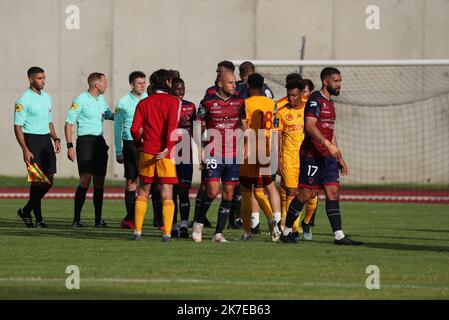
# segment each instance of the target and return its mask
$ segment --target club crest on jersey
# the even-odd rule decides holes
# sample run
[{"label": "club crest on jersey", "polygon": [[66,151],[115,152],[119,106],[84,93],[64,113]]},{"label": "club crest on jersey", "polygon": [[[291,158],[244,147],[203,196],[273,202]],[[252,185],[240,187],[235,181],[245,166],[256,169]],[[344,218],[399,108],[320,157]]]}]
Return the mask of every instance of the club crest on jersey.
[{"label": "club crest on jersey", "polygon": [[70,108],[70,110],[76,110],[78,107],[78,105],[74,103],[73,103]]},{"label": "club crest on jersey", "polygon": [[23,110],[23,106],[20,104],[16,104],[15,107],[15,112],[21,112]]},{"label": "club crest on jersey", "polygon": [[292,114],[288,114],[286,118],[287,118],[288,121],[292,121],[293,119],[293,115]]}]

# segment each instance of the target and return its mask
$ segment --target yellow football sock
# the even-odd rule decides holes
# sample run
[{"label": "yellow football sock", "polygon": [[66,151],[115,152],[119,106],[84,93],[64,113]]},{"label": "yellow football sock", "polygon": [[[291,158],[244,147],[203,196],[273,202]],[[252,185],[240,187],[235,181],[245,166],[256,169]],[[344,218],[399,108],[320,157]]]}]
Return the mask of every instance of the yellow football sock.
[{"label": "yellow football sock", "polygon": [[251,217],[252,213],[251,198],[251,191],[247,190],[243,190],[241,189],[242,200],[241,205],[241,213],[243,225],[243,231],[248,235],[251,231]]},{"label": "yellow football sock", "polygon": [[271,206],[264,192],[264,189],[262,188],[255,188],[254,191],[254,195],[259,205],[263,211],[267,219],[271,219],[273,216],[273,214]]},{"label": "yellow football sock", "polygon": [[138,196],[136,197],[135,208],[135,231],[139,234],[143,233],[142,232],[142,228],[147,209],[148,197]]},{"label": "yellow football sock", "polygon": [[287,198],[286,191],[282,188],[280,188],[281,207],[281,228],[283,229],[285,226],[286,219],[287,213]]},{"label": "yellow football sock", "polygon": [[310,221],[314,213],[317,208],[318,204],[318,196],[315,197],[307,202],[305,206],[305,210],[306,212],[304,220],[304,221],[307,225]]},{"label": "yellow football sock", "polygon": [[164,200],[162,203],[162,213],[164,225],[164,235],[167,236],[171,236],[171,233],[174,215],[174,202],[171,200]]}]

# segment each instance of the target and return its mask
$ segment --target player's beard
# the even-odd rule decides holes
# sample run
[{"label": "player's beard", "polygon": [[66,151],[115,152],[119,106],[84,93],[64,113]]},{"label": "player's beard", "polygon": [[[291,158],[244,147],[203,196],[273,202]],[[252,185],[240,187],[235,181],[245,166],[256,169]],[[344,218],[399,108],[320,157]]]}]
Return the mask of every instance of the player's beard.
[{"label": "player's beard", "polygon": [[326,85],[326,89],[331,95],[336,96],[338,96],[340,93],[339,89],[338,91],[334,89],[329,85],[327,87]]}]

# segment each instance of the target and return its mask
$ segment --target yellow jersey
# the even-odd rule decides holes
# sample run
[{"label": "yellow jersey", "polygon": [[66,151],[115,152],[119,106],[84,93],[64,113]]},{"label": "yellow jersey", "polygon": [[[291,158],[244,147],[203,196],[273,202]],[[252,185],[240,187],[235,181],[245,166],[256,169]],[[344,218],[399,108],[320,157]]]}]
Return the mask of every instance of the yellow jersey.
[{"label": "yellow jersey", "polygon": [[[273,128],[274,119],[276,110],[276,102],[272,99],[268,98],[264,96],[252,96],[252,97],[245,99],[245,104],[246,118],[248,122],[248,127],[255,130],[256,137],[258,142],[258,137],[259,133],[265,134],[266,148],[266,155],[269,156],[270,154],[271,142],[271,131]],[[256,144],[256,146],[256,152],[258,149]],[[259,130],[263,130],[262,132]]]},{"label": "yellow jersey", "polygon": [[293,108],[289,106],[287,98],[280,99],[277,104],[276,120],[275,121],[277,129],[281,135],[282,147],[282,156],[283,160],[291,161],[294,160],[295,164],[299,159],[299,154],[302,143],[304,139],[304,117],[305,103],[307,100],[303,99],[300,107]]}]

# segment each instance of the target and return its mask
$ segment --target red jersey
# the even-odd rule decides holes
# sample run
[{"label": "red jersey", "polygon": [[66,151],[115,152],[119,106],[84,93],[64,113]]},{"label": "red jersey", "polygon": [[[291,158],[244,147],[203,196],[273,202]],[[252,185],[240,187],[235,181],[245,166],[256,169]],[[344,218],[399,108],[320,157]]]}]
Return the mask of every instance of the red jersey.
[{"label": "red jersey", "polygon": [[[312,117],[318,119],[316,126],[323,136],[330,141],[332,141],[336,116],[334,101],[328,99],[319,91],[315,91],[310,96],[306,104],[304,118]],[[328,149],[310,136],[310,135],[306,133],[304,141],[302,145],[302,149],[301,153],[312,156],[323,156],[325,157],[330,156]]]},{"label": "red jersey", "polygon": [[[143,152],[153,155],[160,153],[166,148],[170,151],[176,143],[176,141],[171,141],[170,136],[173,131],[177,129],[178,125],[181,101],[177,98],[164,92],[158,91],[150,96],[140,101],[137,105],[132,125],[131,132],[136,146],[141,147]],[[143,133],[141,137],[139,131],[143,127]]]},{"label": "red jersey", "polygon": [[197,116],[196,120],[205,122],[206,129],[215,129],[219,131],[221,135],[222,143],[221,150],[214,150],[213,156],[230,157],[237,157],[237,150],[236,152],[237,145],[236,136],[229,133],[234,130],[240,128],[240,120],[245,120],[246,116],[244,100],[237,96],[232,96],[226,99],[221,97],[217,94],[207,95],[201,102],[198,108]]}]

